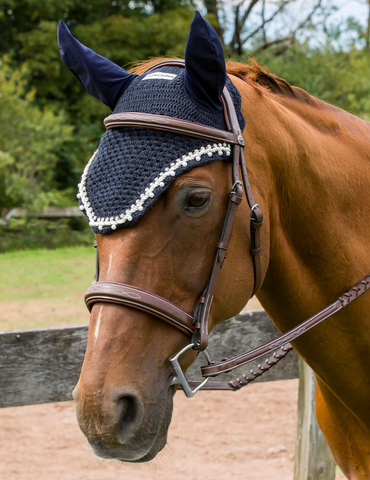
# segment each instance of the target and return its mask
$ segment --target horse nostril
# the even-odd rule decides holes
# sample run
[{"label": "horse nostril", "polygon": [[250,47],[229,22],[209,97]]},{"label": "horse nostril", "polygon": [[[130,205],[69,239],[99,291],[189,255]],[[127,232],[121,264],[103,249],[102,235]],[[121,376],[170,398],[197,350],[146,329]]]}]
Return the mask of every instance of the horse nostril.
[{"label": "horse nostril", "polygon": [[121,396],[117,401],[119,413],[119,431],[118,435],[121,442],[125,441],[128,436],[135,431],[141,422],[142,412],[141,404],[139,400],[133,396]]}]

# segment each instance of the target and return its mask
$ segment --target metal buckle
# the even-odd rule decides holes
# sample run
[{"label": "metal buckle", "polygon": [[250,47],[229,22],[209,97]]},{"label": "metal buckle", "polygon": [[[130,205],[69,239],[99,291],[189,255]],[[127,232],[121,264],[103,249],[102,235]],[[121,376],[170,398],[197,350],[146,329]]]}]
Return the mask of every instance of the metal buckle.
[{"label": "metal buckle", "polygon": [[235,195],[237,194],[236,187],[236,186],[240,185],[239,186],[243,187],[243,185],[241,181],[237,180],[233,185],[230,193]]},{"label": "metal buckle", "polygon": [[[175,376],[172,381],[170,385],[180,385],[186,396],[186,397],[191,398],[209,381],[210,377],[208,377],[202,382],[196,388],[192,389],[178,361],[179,357],[185,352],[191,348],[192,348],[196,345],[192,342],[180,351],[173,357],[169,359],[169,361],[174,372]],[[206,358],[209,366],[212,362],[210,356],[206,349],[203,352]]]},{"label": "metal buckle", "polygon": [[250,214],[250,216],[253,220],[254,209],[255,211],[258,207],[259,209],[259,204],[256,204],[252,206],[251,209]]}]

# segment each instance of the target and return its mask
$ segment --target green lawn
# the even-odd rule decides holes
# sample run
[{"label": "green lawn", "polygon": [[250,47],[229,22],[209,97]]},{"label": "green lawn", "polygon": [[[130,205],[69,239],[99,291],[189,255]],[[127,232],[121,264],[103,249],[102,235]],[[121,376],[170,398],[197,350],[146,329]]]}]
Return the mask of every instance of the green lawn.
[{"label": "green lawn", "polygon": [[95,249],[91,247],[83,247],[79,246],[52,250],[46,249],[23,251],[0,254],[0,330],[23,328],[29,328],[86,322],[88,317],[83,304],[83,294],[86,289],[94,280],[95,268]]},{"label": "green lawn", "polygon": [[[44,249],[13,252],[0,254],[0,331],[8,330],[68,325],[88,323],[89,315],[83,301],[84,293],[94,280],[95,270],[95,250],[92,246],[86,247],[79,246],[50,250]],[[252,309],[261,308],[257,299],[253,298],[245,309]]]}]

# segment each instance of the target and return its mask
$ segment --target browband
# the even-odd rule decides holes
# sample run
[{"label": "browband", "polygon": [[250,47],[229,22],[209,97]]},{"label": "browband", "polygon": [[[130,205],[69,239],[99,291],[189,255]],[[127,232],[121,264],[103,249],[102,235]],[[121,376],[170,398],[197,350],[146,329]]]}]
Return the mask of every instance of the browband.
[{"label": "browband", "polygon": [[183,120],[172,117],[161,115],[132,112],[113,114],[104,119],[104,126],[108,129],[116,127],[138,127],[156,129],[195,137],[216,142],[226,142],[231,144],[244,146],[244,140],[242,136],[228,131],[222,130],[197,123]]}]

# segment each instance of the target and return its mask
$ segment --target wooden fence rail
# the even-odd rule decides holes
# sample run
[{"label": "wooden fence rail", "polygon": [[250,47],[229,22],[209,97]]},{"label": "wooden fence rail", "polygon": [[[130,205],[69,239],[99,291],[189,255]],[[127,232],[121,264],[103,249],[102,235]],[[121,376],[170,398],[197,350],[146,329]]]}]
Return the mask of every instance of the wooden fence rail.
[{"label": "wooden fence rail", "polygon": [[[0,407],[10,407],[72,400],[71,393],[78,380],[86,347],[88,325],[81,326],[49,328],[0,332]],[[302,375],[300,383],[295,480],[335,480],[335,464],[315,419],[314,410],[314,382],[312,373],[301,366]],[[279,333],[264,311],[243,312],[216,327],[210,338],[210,353],[215,360],[236,355],[242,351],[248,350],[277,337]],[[286,380],[298,377],[298,355],[292,351],[284,360],[256,381]],[[230,373],[221,375],[217,378],[221,380],[232,380],[255,365],[241,367]],[[186,374],[191,381],[199,379],[199,366],[203,363],[200,357]]]}]

